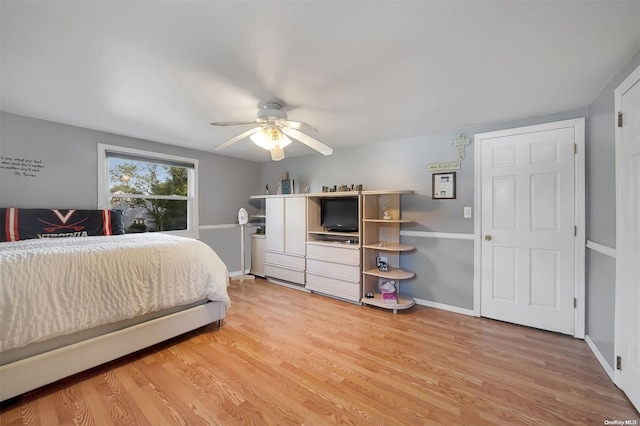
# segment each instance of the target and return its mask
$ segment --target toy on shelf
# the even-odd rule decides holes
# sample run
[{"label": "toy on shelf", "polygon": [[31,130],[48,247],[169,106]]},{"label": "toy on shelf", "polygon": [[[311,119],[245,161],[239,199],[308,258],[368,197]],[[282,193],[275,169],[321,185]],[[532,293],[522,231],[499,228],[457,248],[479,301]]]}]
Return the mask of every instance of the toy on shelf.
[{"label": "toy on shelf", "polygon": [[391,220],[392,218],[392,217],[387,207],[383,206],[382,208],[383,214],[383,219],[386,220]]},{"label": "toy on shelf", "polygon": [[385,281],[380,283],[379,286],[382,295],[382,299],[384,303],[397,304],[398,302],[396,293],[396,289],[395,280]]}]

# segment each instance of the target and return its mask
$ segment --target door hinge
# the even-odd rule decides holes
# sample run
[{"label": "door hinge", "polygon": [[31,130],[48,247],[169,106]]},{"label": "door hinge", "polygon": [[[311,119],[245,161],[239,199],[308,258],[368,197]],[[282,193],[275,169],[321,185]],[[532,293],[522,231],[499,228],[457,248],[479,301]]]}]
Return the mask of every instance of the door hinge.
[{"label": "door hinge", "polygon": [[617,356],[616,359],[616,368],[617,370],[621,370],[621,356]]},{"label": "door hinge", "polygon": [[574,155],[576,155],[578,150],[577,144],[574,144]]},{"label": "door hinge", "polygon": [[577,298],[574,298],[574,308],[577,308]]},{"label": "door hinge", "polygon": [[622,111],[619,111],[618,114],[618,127],[623,127],[623,115]]},{"label": "door hinge", "polygon": [[577,236],[577,226],[574,226],[574,236]]}]

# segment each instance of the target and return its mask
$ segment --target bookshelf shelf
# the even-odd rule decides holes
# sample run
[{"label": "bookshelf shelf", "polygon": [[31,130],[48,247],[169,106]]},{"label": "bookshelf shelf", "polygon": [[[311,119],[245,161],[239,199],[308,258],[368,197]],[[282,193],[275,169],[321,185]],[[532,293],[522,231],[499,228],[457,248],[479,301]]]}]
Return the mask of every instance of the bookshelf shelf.
[{"label": "bookshelf shelf", "polygon": [[[412,246],[400,243],[400,224],[413,222],[400,216],[400,196],[404,194],[413,194],[413,191],[363,191],[362,196],[362,224],[361,235],[364,243],[362,247],[363,252],[362,293],[361,304],[392,310],[396,314],[398,310],[411,308],[415,303],[413,297],[400,293],[400,281],[415,277],[415,272],[404,270],[399,268],[401,253],[416,249]],[[394,280],[396,289],[397,303],[390,303],[384,300],[379,287],[382,282]],[[378,260],[381,256],[385,258],[390,270],[384,272],[377,269]],[[372,293],[374,297],[365,297]],[[392,219],[383,219],[388,216]]]},{"label": "bookshelf shelf", "polygon": [[415,305],[414,299],[410,296],[405,295],[401,293],[397,293],[398,304],[394,304],[386,302],[382,299],[382,295],[380,293],[376,293],[373,298],[362,297],[362,303],[365,304],[382,308],[388,309],[392,309],[396,314],[398,309],[399,310],[407,309]]}]

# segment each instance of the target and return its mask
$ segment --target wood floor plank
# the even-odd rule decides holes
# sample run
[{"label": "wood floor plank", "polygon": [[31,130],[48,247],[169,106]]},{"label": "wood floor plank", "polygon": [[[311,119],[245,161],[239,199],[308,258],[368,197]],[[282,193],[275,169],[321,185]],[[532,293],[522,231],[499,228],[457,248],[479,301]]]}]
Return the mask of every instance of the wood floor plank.
[{"label": "wood floor plank", "polygon": [[128,425],[325,425],[329,424],[414,425],[512,425],[551,424],[602,425],[607,420],[640,420],[640,415],[605,373],[584,341],[534,329],[417,306],[395,315],[385,310],[352,304],[271,284],[261,279],[243,282],[233,281],[229,287],[232,304],[223,328],[213,324],[139,352],[0,404],[0,425],[61,425],[65,424]]}]

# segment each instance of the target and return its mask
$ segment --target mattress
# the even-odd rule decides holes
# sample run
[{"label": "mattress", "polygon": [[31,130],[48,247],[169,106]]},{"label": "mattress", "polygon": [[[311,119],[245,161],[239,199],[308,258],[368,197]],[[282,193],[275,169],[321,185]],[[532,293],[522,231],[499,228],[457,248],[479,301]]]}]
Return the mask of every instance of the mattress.
[{"label": "mattress", "polygon": [[210,247],[198,240],[156,233],[127,235],[27,240],[0,244],[0,324],[0,353],[50,339],[146,315],[155,312],[204,300],[220,301],[228,307],[230,302],[227,292],[228,272],[223,262]]}]

